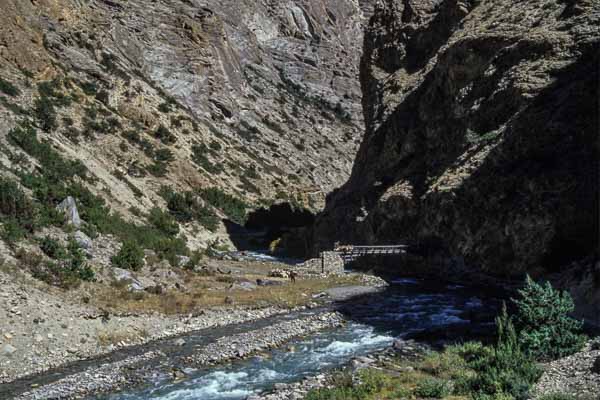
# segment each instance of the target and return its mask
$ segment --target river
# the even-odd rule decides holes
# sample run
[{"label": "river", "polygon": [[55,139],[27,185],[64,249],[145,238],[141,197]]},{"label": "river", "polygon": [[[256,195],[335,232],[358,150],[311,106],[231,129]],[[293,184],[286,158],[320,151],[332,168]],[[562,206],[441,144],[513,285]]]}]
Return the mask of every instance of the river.
[{"label": "river", "polygon": [[436,332],[477,332],[491,329],[497,301],[482,293],[460,286],[452,286],[410,279],[397,279],[385,292],[346,304],[339,305],[339,309],[349,317],[350,322],[338,329],[321,332],[315,335],[295,341],[284,347],[263,355],[214,368],[202,370],[186,370],[189,379],[175,383],[167,375],[157,375],[153,385],[128,392],[101,397],[106,400],[242,400],[253,394],[258,394],[271,390],[276,383],[288,383],[346,365],[352,358],[379,351],[390,346],[397,337],[433,335],[435,340]]}]

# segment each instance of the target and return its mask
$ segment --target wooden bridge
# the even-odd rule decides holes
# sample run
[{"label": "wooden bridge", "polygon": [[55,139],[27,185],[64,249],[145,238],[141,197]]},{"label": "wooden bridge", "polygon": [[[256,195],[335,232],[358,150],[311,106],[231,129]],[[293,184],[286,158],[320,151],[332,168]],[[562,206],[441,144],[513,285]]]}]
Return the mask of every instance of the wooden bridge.
[{"label": "wooden bridge", "polygon": [[409,247],[408,245],[389,245],[367,246],[341,245],[336,245],[333,250],[341,256],[345,263],[348,262],[353,261],[362,256],[369,255],[397,255],[406,254]]}]

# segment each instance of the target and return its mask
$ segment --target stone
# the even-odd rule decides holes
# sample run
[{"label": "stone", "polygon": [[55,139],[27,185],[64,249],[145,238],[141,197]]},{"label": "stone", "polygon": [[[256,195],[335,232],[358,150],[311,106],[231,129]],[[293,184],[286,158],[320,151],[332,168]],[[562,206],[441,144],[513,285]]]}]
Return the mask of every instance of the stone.
[{"label": "stone", "polygon": [[401,350],[405,348],[406,344],[407,343],[403,340],[399,339],[396,339],[393,341],[392,348],[396,350]]},{"label": "stone", "polygon": [[177,257],[177,263],[180,268],[182,268],[188,264],[191,260],[191,258],[187,256],[180,255],[178,256]]},{"label": "stone", "polygon": [[180,347],[185,345],[186,343],[186,342],[183,338],[179,338],[174,341],[174,345],[179,346],[180,346]]},{"label": "stone", "polygon": [[0,356],[11,356],[18,351],[17,350],[17,349],[13,346],[10,344],[6,344],[1,347],[0,348]]},{"label": "stone", "polygon": [[61,211],[65,214],[67,223],[76,227],[80,227],[82,223],[77,209],[76,202],[74,198],[70,196],[69,196],[58,205],[56,206],[57,210]]},{"label": "stone", "polygon": [[600,356],[597,356],[592,366],[592,369],[591,369],[593,373],[600,374]]},{"label": "stone", "polygon": [[89,250],[92,248],[92,239],[83,232],[79,230],[74,233],[74,238],[76,242],[82,249]]},{"label": "stone", "polygon": [[230,286],[229,290],[236,290],[251,291],[257,289],[257,285],[251,282],[238,282],[240,283],[235,283]]},{"label": "stone", "polygon": [[38,343],[40,343],[44,340],[42,336],[43,335],[37,334],[34,337],[34,341]]},{"label": "stone", "polygon": [[115,281],[120,282],[127,283],[127,290],[131,292],[140,291],[144,291],[148,287],[153,285],[151,284],[145,285],[141,280],[137,279],[133,276],[132,272],[124,269],[118,268],[112,268],[112,273]]}]

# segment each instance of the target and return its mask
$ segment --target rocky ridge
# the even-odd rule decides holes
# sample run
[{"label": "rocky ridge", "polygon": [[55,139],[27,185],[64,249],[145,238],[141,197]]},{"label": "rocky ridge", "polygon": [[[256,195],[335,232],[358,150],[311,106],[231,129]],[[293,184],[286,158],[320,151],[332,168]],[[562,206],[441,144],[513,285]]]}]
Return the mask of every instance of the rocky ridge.
[{"label": "rocky ridge", "polygon": [[[363,26],[373,9],[370,0],[219,1],[209,0],[139,1],[115,2],[111,1],[47,0],[28,2],[8,0],[0,17],[0,79],[0,114],[1,174],[10,177],[15,167],[28,159],[7,137],[9,130],[34,114],[35,101],[42,95],[37,86],[42,82],[58,100],[55,123],[50,124],[34,119],[39,136],[49,141],[62,155],[82,162],[97,180],[89,188],[109,201],[112,208],[127,216],[132,205],[144,211],[164,201],[157,192],[164,183],[180,191],[214,186],[256,205],[290,201],[316,210],[323,203],[324,195],[347,179],[363,128],[357,65],[361,49]],[[208,233],[198,235],[206,242]]]},{"label": "rocky ridge", "polygon": [[348,183],[328,197],[327,206],[314,227],[314,250],[330,248],[334,240],[354,244],[415,243],[424,244],[439,269],[463,265],[493,274],[554,271],[593,252],[598,242],[597,207],[598,73],[600,41],[600,5],[597,1],[437,0],[433,1],[387,0],[379,3],[367,29],[361,68],[364,112],[367,130]]}]

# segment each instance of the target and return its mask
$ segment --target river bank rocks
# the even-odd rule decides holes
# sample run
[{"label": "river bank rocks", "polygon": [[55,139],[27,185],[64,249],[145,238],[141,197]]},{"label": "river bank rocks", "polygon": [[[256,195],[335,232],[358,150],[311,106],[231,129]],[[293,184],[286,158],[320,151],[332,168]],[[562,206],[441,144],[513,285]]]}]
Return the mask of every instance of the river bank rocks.
[{"label": "river bank rocks", "polygon": [[200,352],[185,359],[186,364],[193,366],[199,366],[224,362],[228,360],[244,358],[258,352],[273,349],[294,338],[310,334],[325,329],[339,327],[344,321],[342,315],[336,312],[329,312],[300,319],[282,322],[256,331],[247,332],[221,338],[209,345]]},{"label": "river bank rocks", "polygon": [[534,391],[536,399],[548,394],[568,394],[585,399],[596,399],[600,394],[600,370],[596,369],[600,359],[600,349],[594,342],[590,342],[582,351],[571,356],[563,358],[545,365],[543,376],[537,384]]},{"label": "river bank rocks", "polygon": [[382,351],[364,356],[359,356],[352,359],[344,369],[340,370],[334,370],[312,376],[306,377],[298,382],[275,384],[273,390],[269,393],[249,396],[246,400],[297,400],[304,399],[307,394],[312,390],[329,387],[332,387],[332,378],[337,374],[341,372],[347,373],[351,375],[353,379],[358,379],[360,370],[367,368],[380,368],[389,363],[392,358],[400,357],[403,359],[412,360],[417,358],[431,348],[427,345],[410,340],[396,339],[391,347]]},{"label": "river bank rocks", "polygon": [[193,315],[177,315],[167,316],[159,314],[112,314],[89,306],[81,299],[71,299],[67,303],[59,290],[42,285],[36,286],[0,272],[0,350],[0,385],[25,376],[43,372],[66,363],[101,355],[123,348],[201,329],[256,320],[290,311],[272,306],[263,308],[225,306],[204,310]]},{"label": "river bank rocks", "polygon": [[[333,312],[325,312],[276,323],[270,326],[230,336],[224,336],[205,346],[200,346],[193,350],[193,354],[174,363],[178,366],[185,364],[189,367],[198,367],[215,364],[244,357],[279,346],[294,338],[314,333],[320,330],[336,327],[343,323],[343,319],[340,314]],[[17,400],[66,399],[80,399],[96,394],[116,391],[146,382],[157,374],[158,367],[153,367],[151,363],[166,355],[160,351],[149,351],[138,356],[128,357],[123,360],[105,363],[68,376],[38,389],[34,389],[13,398]],[[187,345],[185,339],[180,338],[173,343],[180,347]]]}]

